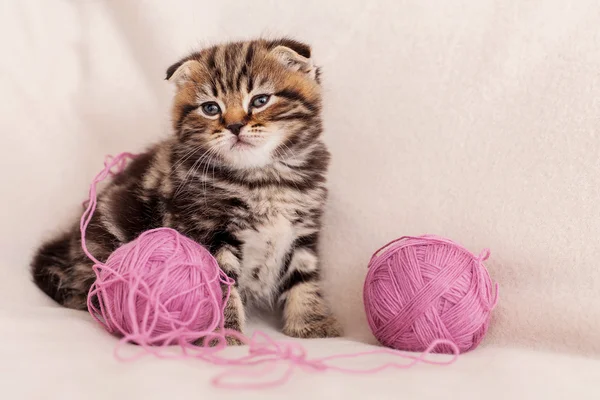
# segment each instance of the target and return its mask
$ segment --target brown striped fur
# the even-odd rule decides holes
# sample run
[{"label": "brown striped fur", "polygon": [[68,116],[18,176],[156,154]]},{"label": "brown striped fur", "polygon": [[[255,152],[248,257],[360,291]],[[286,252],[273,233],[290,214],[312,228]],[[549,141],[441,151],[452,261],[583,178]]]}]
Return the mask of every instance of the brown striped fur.
[{"label": "brown striped fur", "polygon": [[[243,331],[247,306],[282,307],[284,333],[298,337],[323,337],[340,335],[340,329],[321,294],[318,247],[321,218],[327,195],[326,181],[329,153],[321,140],[321,98],[318,68],[313,65],[309,46],[290,39],[271,41],[259,40],[218,45],[191,54],[169,68],[166,76],[176,87],[172,113],[174,135],[152,146],[135,160],[103,190],[99,197],[98,209],[89,228],[89,249],[101,260],[105,260],[113,250],[151,228],[169,226],[206,246],[214,254],[223,270],[237,282],[226,310],[226,327]],[[49,296],[67,307],[85,310],[87,293],[95,277],[89,261],[82,252],[77,225],[70,231],[43,245],[32,262],[33,281]]]}]

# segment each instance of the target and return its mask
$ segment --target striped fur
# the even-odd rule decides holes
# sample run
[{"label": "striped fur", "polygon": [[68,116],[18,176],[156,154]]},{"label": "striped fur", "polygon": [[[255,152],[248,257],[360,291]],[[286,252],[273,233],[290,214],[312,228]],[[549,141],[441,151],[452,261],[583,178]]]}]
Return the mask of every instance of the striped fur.
[{"label": "striped fur", "polygon": [[[246,306],[282,307],[284,333],[298,337],[324,337],[340,335],[340,330],[321,294],[318,246],[322,212],[326,198],[326,173],[330,156],[321,139],[321,100],[318,68],[312,64],[310,49],[307,45],[288,39],[274,41],[259,40],[218,45],[192,54],[167,69],[167,77],[176,87],[172,113],[174,135],[151,147],[108,185],[100,195],[98,209],[89,227],[89,248],[102,261],[120,245],[134,239],[143,231],[160,226],[169,226],[208,247],[226,273],[236,280],[236,286],[226,310],[226,327],[243,331]],[[72,230],[43,245],[32,262],[33,279],[41,289],[59,303],[71,308],[86,309],[85,298],[95,278],[90,264],[82,252],[78,229],[75,225]],[[220,111],[211,116],[216,105]]]}]

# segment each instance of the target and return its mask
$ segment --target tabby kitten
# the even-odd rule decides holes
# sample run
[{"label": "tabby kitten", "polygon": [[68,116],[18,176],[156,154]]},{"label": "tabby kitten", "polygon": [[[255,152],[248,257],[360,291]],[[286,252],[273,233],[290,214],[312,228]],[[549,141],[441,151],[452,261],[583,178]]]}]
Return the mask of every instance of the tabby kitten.
[{"label": "tabby kitten", "polygon": [[[340,329],[322,296],[320,285],[320,267],[317,250],[323,209],[327,194],[325,177],[330,155],[321,139],[321,100],[318,68],[313,65],[310,46],[289,39],[271,40],[258,40],[213,46],[190,55],[168,68],[166,79],[174,83],[176,90],[172,112],[174,135],[150,148],[138,157],[102,191],[87,237],[89,250],[101,261],[105,261],[111,252],[121,245],[134,239],[145,230],[163,226],[170,227],[206,246],[216,258],[220,266],[236,283],[226,308],[225,323],[227,328],[243,331],[247,305],[281,306],[284,333],[298,338],[339,336]],[[85,310],[87,293],[95,278],[90,262],[82,252],[78,224],[69,231],[43,245],[31,263],[35,283],[54,300],[67,307]]]}]

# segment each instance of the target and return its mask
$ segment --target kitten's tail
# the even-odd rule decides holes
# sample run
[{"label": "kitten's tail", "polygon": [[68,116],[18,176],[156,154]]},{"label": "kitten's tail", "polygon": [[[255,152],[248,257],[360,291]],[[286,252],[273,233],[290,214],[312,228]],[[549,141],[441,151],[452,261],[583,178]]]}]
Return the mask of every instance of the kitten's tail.
[{"label": "kitten's tail", "polygon": [[85,299],[87,293],[77,290],[70,285],[72,272],[72,263],[69,256],[71,243],[69,234],[64,234],[44,244],[37,252],[31,264],[31,269],[34,283],[46,294],[60,304],[67,307],[79,309],[86,309],[86,304]]}]

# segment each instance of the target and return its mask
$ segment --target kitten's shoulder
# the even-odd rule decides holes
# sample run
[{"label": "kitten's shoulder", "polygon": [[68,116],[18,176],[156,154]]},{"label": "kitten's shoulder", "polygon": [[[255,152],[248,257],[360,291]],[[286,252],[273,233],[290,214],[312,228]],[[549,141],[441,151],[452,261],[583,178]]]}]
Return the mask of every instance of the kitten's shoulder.
[{"label": "kitten's shoulder", "polygon": [[168,139],[154,144],[150,146],[135,156],[123,172],[116,175],[113,180],[114,184],[119,185],[134,181],[144,181],[144,188],[156,187],[170,169],[171,163],[172,141]]}]

